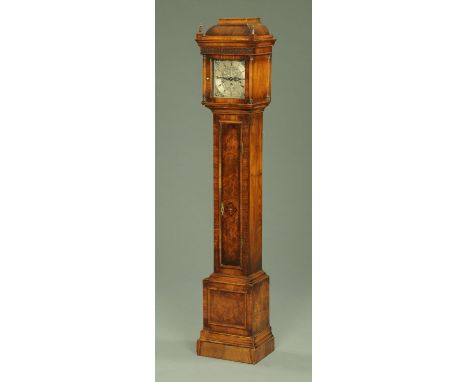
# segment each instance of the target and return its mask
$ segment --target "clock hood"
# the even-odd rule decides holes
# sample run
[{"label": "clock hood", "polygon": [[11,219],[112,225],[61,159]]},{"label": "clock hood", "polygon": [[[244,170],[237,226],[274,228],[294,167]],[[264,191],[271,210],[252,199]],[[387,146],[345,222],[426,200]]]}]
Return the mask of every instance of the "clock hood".
[{"label": "clock hood", "polygon": [[[218,23],[204,32],[201,26],[194,39],[200,48],[200,52],[203,56],[202,93],[203,104],[213,110],[229,109],[234,110],[262,110],[271,102],[271,62],[272,48],[276,40],[259,18],[220,18]],[[228,68],[224,73],[221,66],[227,63]],[[232,68],[242,66],[242,70],[236,70]]]}]

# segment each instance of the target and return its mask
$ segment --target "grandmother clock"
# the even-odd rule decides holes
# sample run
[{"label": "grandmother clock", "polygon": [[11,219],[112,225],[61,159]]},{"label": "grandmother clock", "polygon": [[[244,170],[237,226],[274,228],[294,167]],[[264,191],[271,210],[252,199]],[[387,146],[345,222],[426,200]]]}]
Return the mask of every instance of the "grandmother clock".
[{"label": "grandmother clock", "polygon": [[203,73],[202,104],[211,109],[213,116],[214,217],[214,272],[203,281],[203,326],[197,344],[197,355],[255,364],[274,350],[274,340],[269,322],[269,277],[262,269],[262,145],[263,111],[270,102],[271,78],[271,53],[275,40],[258,18],[222,18],[204,34],[201,25],[195,39],[200,47],[203,58]]}]

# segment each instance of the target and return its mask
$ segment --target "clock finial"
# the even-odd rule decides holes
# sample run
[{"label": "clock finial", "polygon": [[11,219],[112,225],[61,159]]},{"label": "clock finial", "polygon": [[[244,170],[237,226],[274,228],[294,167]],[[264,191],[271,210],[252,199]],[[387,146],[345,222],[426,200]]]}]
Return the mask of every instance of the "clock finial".
[{"label": "clock finial", "polygon": [[203,24],[200,23],[198,28],[198,32],[204,34],[203,28]]}]

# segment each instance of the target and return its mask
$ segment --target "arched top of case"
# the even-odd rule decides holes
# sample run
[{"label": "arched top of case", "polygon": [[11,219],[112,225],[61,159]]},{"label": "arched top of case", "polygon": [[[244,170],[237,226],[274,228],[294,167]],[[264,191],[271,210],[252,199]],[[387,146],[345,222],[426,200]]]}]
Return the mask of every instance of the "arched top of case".
[{"label": "arched top of case", "polygon": [[205,34],[207,36],[249,36],[253,35],[260,36],[264,36],[271,35],[267,27],[261,23],[260,17],[255,17],[253,18],[220,18],[217,24],[208,29]]}]

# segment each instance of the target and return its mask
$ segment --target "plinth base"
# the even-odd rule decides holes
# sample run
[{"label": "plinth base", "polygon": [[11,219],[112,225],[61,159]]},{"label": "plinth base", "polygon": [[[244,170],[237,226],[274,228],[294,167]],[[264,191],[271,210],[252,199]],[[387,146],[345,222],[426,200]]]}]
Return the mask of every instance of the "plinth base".
[{"label": "plinth base", "polygon": [[274,340],[269,323],[269,277],[265,272],[260,271],[248,276],[228,276],[214,273],[203,281],[203,289],[204,325],[197,343],[197,355],[253,364],[258,362],[274,350]]},{"label": "plinth base", "polygon": [[274,350],[274,338],[269,327],[268,330],[255,337],[248,337],[228,335],[219,333],[211,333],[208,331],[202,330],[200,338],[197,342],[197,355],[233,361],[255,364],[264,358]]}]

